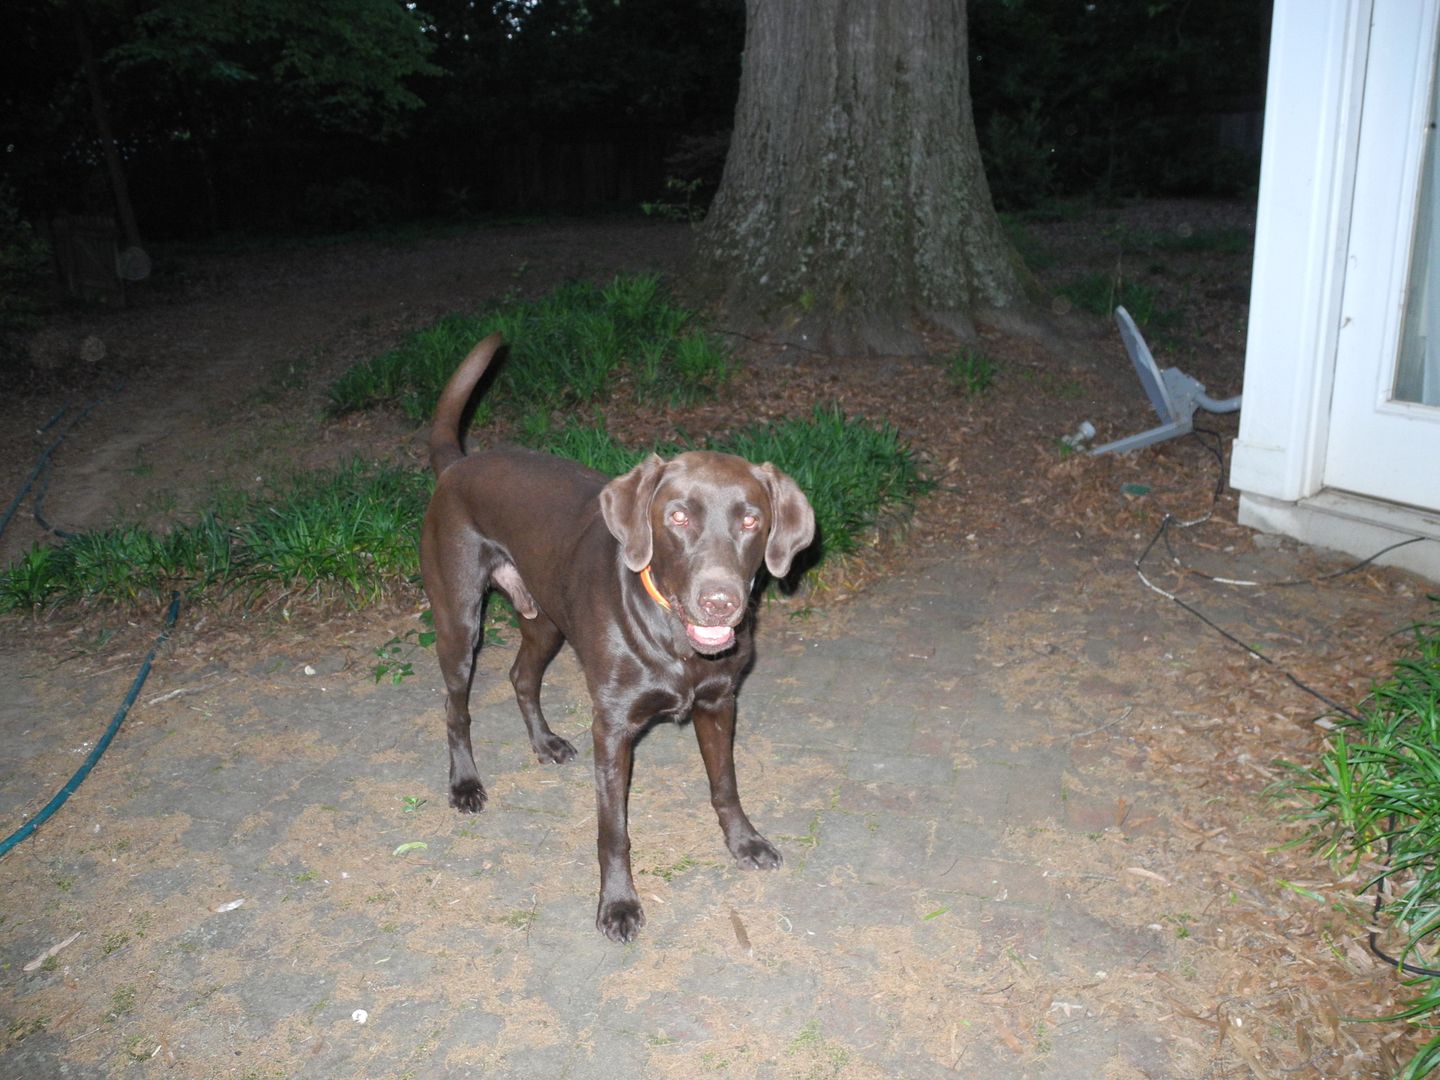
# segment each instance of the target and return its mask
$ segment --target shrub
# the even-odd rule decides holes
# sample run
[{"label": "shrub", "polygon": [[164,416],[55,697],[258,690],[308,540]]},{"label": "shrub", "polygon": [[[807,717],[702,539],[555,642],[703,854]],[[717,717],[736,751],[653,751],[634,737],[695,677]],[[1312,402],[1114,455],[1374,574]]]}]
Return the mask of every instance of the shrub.
[{"label": "shrub", "polygon": [[695,442],[688,440],[631,450],[616,442],[603,428],[572,423],[556,430],[532,434],[532,447],[569,457],[612,476],[631,468],[651,451],[668,456],[687,450],[704,449],[738,455],[756,463],[769,461],[793,478],[809,498],[816,515],[821,557],[855,551],[863,544],[866,532],[909,512],[915,500],[932,486],[922,475],[912,453],[893,426],[846,416],[838,407],[817,406],[808,418],[762,423]]},{"label": "shrub", "polygon": [[418,573],[418,529],[430,488],[429,475],[410,470],[356,462],[335,469],[298,476],[265,497],[223,498],[192,522],[162,533],[131,524],[80,533],[55,546],[36,546],[0,573],[0,611],[33,610],[56,604],[95,601],[124,604],[160,599],[176,588],[196,599],[238,594],[244,604],[277,591],[359,603],[371,602]]},{"label": "shrub", "polygon": [[945,362],[946,375],[951,384],[967,396],[974,397],[981,396],[989,390],[999,369],[992,359],[968,347],[949,357]]},{"label": "shrub", "polygon": [[39,325],[51,272],[50,248],[47,242],[35,234],[29,223],[21,217],[13,192],[8,186],[0,185],[0,371],[18,364],[26,358],[21,336]]},{"label": "shrub", "polygon": [[[1303,814],[1309,843],[1347,873],[1365,865],[1386,867],[1380,875],[1365,874],[1366,888],[1384,889],[1389,898],[1379,910],[1398,929],[1402,944],[1393,950],[1398,960],[1424,968],[1435,968],[1433,939],[1440,926],[1440,611],[1411,628],[1413,639],[1407,652],[1394,662],[1392,678],[1374,687],[1355,713],[1336,718],[1337,729],[1315,766],[1297,771],[1296,779],[1282,790],[1302,796],[1310,806]],[[1396,1015],[1382,1019],[1415,1021],[1435,1032],[1432,1017],[1440,1005],[1440,977],[1418,974],[1416,996]],[[1440,1034],[1434,1034],[1399,1074],[1404,1077],[1421,1077],[1440,1067]]]},{"label": "shrub", "polygon": [[1124,306],[1139,327],[1164,326],[1174,323],[1177,313],[1162,306],[1160,293],[1155,287],[1145,283],[1106,274],[1091,274],[1063,286],[1059,291],[1080,309],[1097,315],[1110,316],[1116,306]]},{"label": "shrub", "polygon": [[500,332],[509,346],[476,419],[483,421],[495,402],[503,409],[557,409],[604,400],[617,383],[627,381],[643,400],[683,403],[711,394],[729,378],[733,366],[727,353],[698,323],[694,315],[665,298],[656,275],[618,277],[603,288],[587,283],[568,284],[535,301],[516,301],[484,314],[447,316],[414,335],[396,349],[350,368],[330,389],[331,411],[337,414],[387,403],[397,403],[408,417],[418,422],[430,417],[443,386],[470,348],[489,333]]},{"label": "shrub", "polygon": [[[132,603],[161,600],[174,588],[188,593],[191,601],[233,597],[246,606],[281,595],[364,605],[413,582],[418,574],[418,533],[431,485],[428,473],[355,461],[339,468],[300,475],[265,496],[220,498],[194,522],[161,534],[131,524],[79,534],[56,546],[37,546],[0,573],[0,611],[23,611],[76,602]],[[555,430],[532,424],[526,441],[614,476],[629,469],[652,450],[668,455],[698,446],[773,463],[793,477],[813,502],[821,541],[814,558],[853,551],[863,543],[865,533],[906,512],[928,485],[893,427],[847,417],[834,408],[817,408],[810,418],[762,424],[704,441],[633,449],[616,442],[604,428],[573,423]]]},{"label": "shrub", "polygon": [[982,151],[986,174],[997,208],[1010,210],[1030,208],[1043,202],[1054,189],[1054,140],[1048,139],[1036,105],[1016,116],[998,113],[991,115],[983,130]]}]

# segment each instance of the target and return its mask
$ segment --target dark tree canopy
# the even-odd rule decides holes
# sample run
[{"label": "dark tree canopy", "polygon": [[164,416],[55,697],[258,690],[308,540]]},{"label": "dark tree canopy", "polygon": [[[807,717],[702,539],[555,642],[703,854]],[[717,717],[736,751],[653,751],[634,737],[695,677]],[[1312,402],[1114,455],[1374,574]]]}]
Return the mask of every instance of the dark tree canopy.
[{"label": "dark tree canopy", "polygon": [[1271,8],[1270,0],[1156,0],[1094,3],[1083,0],[969,0],[972,91],[982,150],[997,206],[1031,207],[1050,196],[1082,193],[1103,198],[1139,194],[1233,195],[1255,188]]},{"label": "dark tree canopy", "polygon": [[[72,22],[83,15],[138,218],[147,238],[231,231],[329,231],[409,218],[492,212],[631,210],[662,195],[667,177],[701,183],[702,204],[719,179],[737,94],[745,21],[743,0],[348,0],[316,5],[264,0],[7,0],[0,82],[0,200],[38,224],[59,213],[112,212],[113,202]],[[1233,193],[1253,184],[1268,0],[968,0],[970,87],[987,179],[997,205],[1027,208],[1066,194]],[[854,5],[857,19],[884,15],[889,3]]]},{"label": "dark tree canopy", "polygon": [[382,138],[401,129],[408,115],[424,104],[408,85],[415,77],[442,73],[427,58],[434,48],[415,15],[391,0],[331,0],[321,5],[298,5],[286,0],[161,0],[141,9],[129,28],[131,36],[108,53],[117,78],[132,90],[167,84],[196,101],[247,111],[250,124],[272,124],[296,120]]}]

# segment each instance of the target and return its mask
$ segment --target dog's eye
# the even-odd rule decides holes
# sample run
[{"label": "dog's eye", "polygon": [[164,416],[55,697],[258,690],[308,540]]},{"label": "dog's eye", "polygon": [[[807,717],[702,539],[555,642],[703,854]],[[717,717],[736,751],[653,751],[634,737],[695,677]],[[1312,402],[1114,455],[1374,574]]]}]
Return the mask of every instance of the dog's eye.
[{"label": "dog's eye", "polygon": [[669,516],[671,523],[677,526],[686,526],[689,522],[688,516],[683,510],[677,509],[671,512]]},{"label": "dog's eye", "polygon": [[760,523],[758,515],[751,513],[744,515],[741,523],[743,528],[748,531],[752,531],[758,528]]}]

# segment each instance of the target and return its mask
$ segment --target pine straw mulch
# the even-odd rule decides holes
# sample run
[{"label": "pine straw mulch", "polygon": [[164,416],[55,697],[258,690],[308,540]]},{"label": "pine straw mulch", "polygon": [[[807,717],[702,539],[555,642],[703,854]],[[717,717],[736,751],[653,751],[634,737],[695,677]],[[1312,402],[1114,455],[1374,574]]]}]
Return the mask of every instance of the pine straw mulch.
[{"label": "pine straw mulch", "polygon": [[[1138,772],[1165,790],[1165,828],[1147,827],[1135,808],[1117,802],[1113,824],[1072,871],[1093,904],[1138,920],[1154,909],[1154,890],[1169,891],[1188,962],[1180,977],[1136,971],[1125,1001],[1149,1000],[1161,1020],[1170,1018],[1190,1076],[1386,1076],[1405,1058],[1414,1034],[1401,1024],[1352,1025],[1341,1018],[1380,1017],[1404,999],[1404,987],[1364,947],[1369,900],[1355,894],[1373,867],[1341,879],[1299,847],[1282,805],[1262,794],[1285,774],[1280,762],[1311,763],[1327,736],[1321,703],[1289,682],[1284,672],[1346,706],[1356,704],[1397,654],[1396,631],[1429,611],[1423,582],[1377,567],[1283,589],[1222,586],[1196,574],[1265,581],[1314,578],[1345,566],[1345,560],[1261,539],[1235,523],[1236,495],[1217,486],[1218,461],[1197,439],[1177,440],[1125,458],[1064,455],[1057,441],[1088,418],[1106,441],[1154,424],[1113,328],[1099,318],[1064,314],[1050,343],[985,332],[979,347],[1000,366],[991,391],[969,398],[947,383],[941,359],[961,345],[936,336],[928,359],[836,360],[745,342],[746,370],[719,399],[682,410],[641,408],[620,397],[604,406],[605,421],[620,441],[641,443],[801,414],[823,403],[894,425],[910,442],[937,486],[901,527],[876,536],[871,550],[824,569],[813,586],[818,632],[843,633],[847,596],[911,561],[960,558],[984,575],[988,560],[1022,553],[1089,563],[1083,601],[1146,617],[1198,656],[1178,705],[1157,688],[1073,737],[1077,755]],[[1247,211],[1181,203],[1117,210],[1110,218],[1033,227],[1060,260],[1043,275],[1051,288],[1087,269],[1143,276],[1183,313],[1169,343],[1152,342],[1162,365],[1177,364],[1206,382],[1215,396],[1239,392],[1247,258],[1208,254],[1126,260],[1122,243],[1141,230],[1245,227]],[[295,622],[220,609],[201,611],[174,639],[177,658],[198,665],[226,652],[330,653],[339,667],[366,666],[385,637],[414,625],[419,593],[398,595],[364,613],[326,604]],[[52,655],[86,677],[131,666],[153,641],[153,623],[142,615],[126,620],[108,642],[99,641],[86,613],[56,616],[30,629],[51,639]],[[333,423],[297,455],[308,464],[359,450],[421,462],[420,435],[392,416],[370,415]],[[1146,587],[1132,567],[1166,515],[1205,523],[1173,533],[1151,550],[1144,567],[1152,583],[1193,603],[1275,662],[1264,665]],[[1144,685],[1143,666],[1157,663],[1154,642],[1115,663],[1136,665],[1115,680]],[[1048,860],[1064,861],[1062,836],[1016,836]],[[1228,448],[1236,429],[1234,416],[1204,418]],[[1066,1003],[1031,1001],[1043,1016]]]},{"label": "pine straw mulch", "polygon": [[[1350,708],[1390,669],[1403,627],[1429,613],[1426,582],[1372,565],[1341,574],[1354,560],[1257,535],[1236,523],[1237,498],[1224,484],[1235,417],[1201,417],[1219,438],[1180,440],[1125,457],[1064,455],[1056,439],[1094,416],[1103,440],[1152,425],[1118,342],[1099,335],[1064,360],[1037,343],[994,337],[985,348],[1003,367],[993,391],[974,400],[951,388],[934,361],[892,361],[878,378],[864,365],[794,359],[780,380],[744,380],[730,397],[683,418],[687,430],[706,430],[744,418],[793,415],[826,401],[897,425],[940,484],[899,534],[879,538],[872,554],[821,572],[821,617],[842,633],[845,597],[905,561],[961,557],[983,574],[987,553],[1071,549],[1094,566],[1087,602],[1146,612],[1198,658],[1178,700],[1158,700],[1158,690],[1076,740],[1082,756],[1112,760],[1165,786],[1167,833],[1126,834],[1133,808],[1117,802],[1114,835],[1077,856],[1065,835],[1015,836],[1013,842],[1056,866],[1070,861],[1092,904],[1134,926],[1155,909],[1154,891],[1170,894],[1187,957],[1181,978],[1159,973],[1116,992],[1117,999],[1149,998],[1174,1027],[1186,1076],[1390,1076],[1408,1058],[1418,1034],[1404,1024],[1356,1025],[1345,1020],[1386,1016],[1406,998],[1404,985],[1366,947],[1371,895],[1358,892],[1377,868],[1363,865],[1342,878],[1298,841],[1302,831],[1287,820],[1299,803],[1266,795],[1290,773],[1284,763],[1311,764],[1328,736],[1327,706],[1287,676]],[[1267,665],[1149,588],[1134,568],[1168,513],[1175,522],[1144,558],[1149,583],[1189,603],[1271,660]],[[611,427],[636,440],[668,436],[663,417],[610,415]],[[1215,583],[1213,577],[1291,584],[1258,588]],[[1121,684],[1146,681],[1135,670],[1108,674]],[[1047,999],[1029,1003],[1040,1014],[1066,1006]],[[1132,663],[1153,664],[1156,656],[1141,649]],[[1208,445],[1227,453],[1223,469]]]},{"label": "pine straw mulch", "polygon": [[[1067,863],[1093,905],[1142,926],[1159,890],[1180,905],[1173,930],[1187,953],[1182,976],[1137,973],[1116,1000],[1150,999],[1161,1023],[1173,1023],[1186,1076],[1392,1076],[1413,1050],[1418,1032],[1402,1023],[1359,1025],[1346,1020],[1382,1017],[1406,1000],[1405,986],[1365,947],[1372,895],[1358,892],[1378,868],[1366,864],[1341,877],[1301,843],[1302,830],[1288,820],[1300,804],[1266,794],[1291,773],[1284,763],[1311,764],[1329,735],[1328,707],[1288,677],[1349,708],[1389,672],[1405,626],[1431,612],[1427,582],[1373,565],[1345,572],[1355,560],[1258,535],[1236,523],[1237,497],[1223,483],[1237,418],[1200,415],[1216,437],[1181,439],[1124,457],[1064,454],[1057,439],[1092,418],[1105,440],[1155,424],[1116,339],[1092,323],[1076,348],[1057,358],[1052,346],[994,335],[983,346],[1002,368],[992,392],[970,399],[951,387],[935,359],[854,363],[793,356],[776,378],[744,379],[721,401],[676,417],[608,414],[611,429],[636,442],[803,412],[827,402],[897,425],[939,484],[900,533],[878,537],[872,553],[820,572],[821,619],[843,633],[845,597],[902,564],[924,558],[963,558],[983,574],[987,556],[1032,549],[1040,560],[1059,547],[1090,561],[1087,602],[1144,613],[1197,658],[1177,701],[1153,692],[1075,741],[1082,757],[1111,760],[1164,786],[1168,831],[1126,832],[1135,808],[1117,802],[1113,834],[1077,856],[1064,834],[1013,837],[1051,866]],[[1266,664],[1174,604],[1165,592],[1184,600],[1272,661]],[[779,371],[777,363],[752,346],[752,365]],[[1106,673],[1122,684],[1145,683],[1143,672]],[[1029,1005],[1042,1016],[1066,1004],[1044,999]],[[1211,353],[1212,378],[1225,379],[1225,360]],[[1215,578],[1286,584],[1257,587],[1216,583]],[[1155,653],[1137,649],[1134,665],[1155,664]],[[1148,551],[1167,513],[1173,524]],[[932,356],[959,346],[937,339]]]}]

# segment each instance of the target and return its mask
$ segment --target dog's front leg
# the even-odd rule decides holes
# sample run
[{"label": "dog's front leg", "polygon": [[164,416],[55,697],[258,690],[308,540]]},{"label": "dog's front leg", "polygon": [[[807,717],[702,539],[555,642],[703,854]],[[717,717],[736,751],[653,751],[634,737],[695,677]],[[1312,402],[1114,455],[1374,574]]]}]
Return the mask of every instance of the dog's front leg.
[{"label": "dog's front leg", "polygon": [[612,940],[623,943],[632,941],[644,923],[644,914],[633,884],[628,831],[628,797],[633,757],[634,729],[622,719],[617,721],[597,712],[592,726],[598,826],[598,849],[601,883],[596,923],[598,929]]},{"label": "dog's front leg", "polygon": [[732,694],[714,703],[697,702],[692,712],[692,722],[708,776],[712,805],[716,811],[728,850],[741,866],[771,870],[783,862],[779,851],[754,828],[739,801],[735,772],[733,750],[735,723],[735,698]]}]

